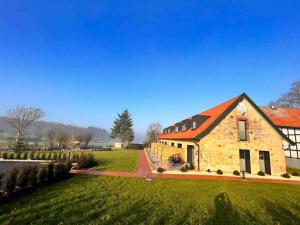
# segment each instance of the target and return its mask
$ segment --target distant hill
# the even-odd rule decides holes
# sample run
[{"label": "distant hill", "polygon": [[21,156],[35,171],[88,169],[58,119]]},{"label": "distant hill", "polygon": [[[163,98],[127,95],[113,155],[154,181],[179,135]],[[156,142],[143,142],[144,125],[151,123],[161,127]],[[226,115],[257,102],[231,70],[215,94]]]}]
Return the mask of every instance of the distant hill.
[{"label": "distant hill", "polygon": [[[94,127],[87,127],[87,128],[59,123],[42,121],[39,121],[34,124],[30,126],[26,132],[26,136],[37,137],[39,137],[45,140],[47,136],[47,132],[50,130],[61,130],[66,131],[71,133],[73,131],[74,135],[86,132],[91,132],[93,135],[93,141],[110,141],[111,139],[109,134],[105,129]],[[3,138],[15,137],[15,131],[7,122],[7,121],[6,117],[0,117],[0,137]]]}]

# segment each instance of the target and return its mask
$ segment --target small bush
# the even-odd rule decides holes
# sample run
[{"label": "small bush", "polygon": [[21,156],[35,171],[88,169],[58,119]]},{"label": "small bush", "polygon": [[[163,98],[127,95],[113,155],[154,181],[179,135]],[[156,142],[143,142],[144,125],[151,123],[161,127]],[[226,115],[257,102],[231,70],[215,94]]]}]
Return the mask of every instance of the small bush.
[{"label": "small bush", "polygon": [[26,160],[28,156],[28,153],[26,151],[23,155],[23,159]]},{"label": "small bush", "polygon": [[78,168],[82,169],[83,168],[87,168],[92,167],[96,165],[97,165],[97,163],[94,157],[94,154],[92,153],[86,154],[82,153],[77,161],[77,164]]},{"label": "small bush", "polygon": [[46,154],[43,152],[41,155],[41,160],[46,160]]},{"label": "small bush", "polygon": [[240,172],[236,170],[234,170],[233,173],[233,175],[238,176],[240,176]]},{"label": "small bush", "polygon": [[158,167],[157,170],[158,173],[162,173],[166,171],[166,170],[160,167]]},{"label": "small bush", "polygon": [[29,168],[30,167],[24,167],[20,169],[17,174],[16,181],[16,186],[20,188],[20,189],[24,189],[26,186],[28,182]]},{"label": "small bush", "polygon": [[9,159],[14,159],[14,153],[10,153],[9,155]]},{"label": "small bush", "polygon": [[8,159],[8,153],[6,152],[5,151],[2,155],[3,159]]},{"label": "small bush", "polygon": [[180,171],[183,172],[187,172],[188,171],[186,167],[184,166],[185,167],[181,167]]},{"label": "small bush", "polygon": [[285,178],[289,179],[290,177],[291,176],[287,173],[285,173],[281,175],[284,179]]},{"label": "small bush", "polygon": [[53,156],[53,160],[57,160],[57,153],[55,152]]},{"label": "small bush", "polygon": [[58,155],[58,160],[61,161],[62,157],[62,153],[60,151]]},{"label": "small bush", "polygon": [[265,173],[262,171],[260,171],[256,174],[260,176],[265,176]]},{"label": "small bush", "polygon": [[211,170],[209,169],[206,170],[208,171],[206,172],[211,173]]},{"label": "small bush", "polygon": [[2,190],[7,193],[9,194],[13,192],[15,189],[16,183],[16,179],[18,171],[18,169],[14,167],[9,170],[4,177],[2,183]]},{"label": "small bush", "polygon": [[62,159],[61,160],[62,162],[66,162],[67,160],[67,156],[64,152],[64,154],[62,154]]},{"label": "small bush", "polygon": [[19,152],[17,152],[16,157],[16,159],[21,159],[21,153]]},{"label": "small bush", "polygon": [[215,172],[219,175],[223,175],[223,171],[219,169]]},{"label": "small bush", "polygon": [[299,177],[300,175],[298,172],[294,171],[292,172],[292,176],[294,176]]},{"label": "small bush", "polygon": [[32,161],[33,160],[35,155],[34,156],[34,152],[30,152],[29,157]]},{"label": "small bush", "polygon": [[35,160],[40,160],[40,153],[38,152],[35,157]]},{"label": "small bush", "polygon": [[30,166],[29,169],[30,170],[28,176],[28,181],[27,183],[29,187],[34,187],[36,185],[37,179],[37,167],[35,166]]},{"label": "small bush", "polygon": [[43,183],[46,177],[46,169],[42,166],[40,166],[37,171],[37,182],[39,183]]}]

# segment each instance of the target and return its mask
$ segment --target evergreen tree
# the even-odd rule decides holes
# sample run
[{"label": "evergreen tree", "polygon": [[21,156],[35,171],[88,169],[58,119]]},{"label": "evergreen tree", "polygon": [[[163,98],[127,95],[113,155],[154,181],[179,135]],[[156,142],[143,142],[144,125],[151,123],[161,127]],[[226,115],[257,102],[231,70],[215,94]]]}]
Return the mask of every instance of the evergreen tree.
[{"label": "evergreen tree", "polygon": [[133,121],[130,114],[127,109],[120,114],[118,112],[118,115],[114,122],[113,127],[111,130],[111,136],[112,138],[116,138],[120,140],[122,144],[122,146],[131,142],[134,140]]}]

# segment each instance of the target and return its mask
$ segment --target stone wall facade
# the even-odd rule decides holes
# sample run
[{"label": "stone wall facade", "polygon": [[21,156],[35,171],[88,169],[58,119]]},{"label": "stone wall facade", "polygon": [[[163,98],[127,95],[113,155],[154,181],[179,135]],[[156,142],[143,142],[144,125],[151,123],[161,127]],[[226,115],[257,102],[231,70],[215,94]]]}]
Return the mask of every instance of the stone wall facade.
[{"label": "stone wall facade", "polygon": [[[251,173],[256,174],[260,170],[259,155],[259,151],[268,151],[270,154],[271,169],[272,175],[279,175],[286,172],[286,165],[283,144],[283,138],[274,129],[256,110],[245,98],[242,102],[247,108],[246,112],[243,116],[236,108],[228,115],[206,136],[199,141],[200,149],[200,170],[203,171],[208,169],[215,170],[220,169],[226,172],[232,172],[236,170],[240,171],[239,149],[250,150]],[[247,129],[247,141],[239,141],[239,135],[238,122],[240,119],[245,120]]]}]

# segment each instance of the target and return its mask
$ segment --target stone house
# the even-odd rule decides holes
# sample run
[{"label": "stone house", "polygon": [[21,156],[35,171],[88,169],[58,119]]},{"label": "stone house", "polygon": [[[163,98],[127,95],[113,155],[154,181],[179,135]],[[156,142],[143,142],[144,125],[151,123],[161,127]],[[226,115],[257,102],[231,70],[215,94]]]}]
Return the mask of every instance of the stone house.
[{"label": "stone house", "polygon": [[263,111],[281,131],[291,140],[297,144],[292,145],[286,141],[284,143],[284,147],[287,167],[296,168],[300,168],[300,108],[280,108],[272,106],[273,107],[260,107]]},{"label": "stone house", "polygon": [[164,129],[158,140],[160,144],[173,146],[181,149],[185,149],[185,154],[183,157],[189,165],[193,164],[196,170],[201,171],[205,171],[209,169],[213,171],[220,169],[226,172],[233,172],[234,170],[243,171],[256,175],[259,170],[271,175],[280,175],[286,172],[286,165],[283,142],[285,141],[291,145],[296,144],[286,136],[270,119],[246,94],[242,94],[217,106],[177,123]]}]

